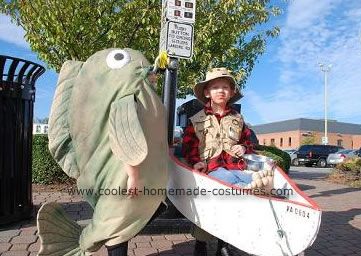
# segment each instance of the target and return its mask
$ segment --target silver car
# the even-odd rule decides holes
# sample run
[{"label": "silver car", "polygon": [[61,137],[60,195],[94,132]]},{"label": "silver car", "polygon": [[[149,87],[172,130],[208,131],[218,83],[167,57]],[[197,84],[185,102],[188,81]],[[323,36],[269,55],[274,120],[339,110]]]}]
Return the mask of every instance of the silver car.
[{"label": "silver car", "polygon": [[329,155],[327,159],[327,164],[333,166],[337,164],[342,163],[346,158],[355,157],[357,156],[358,150],[355,150],[348,149],[344,150],[341,150],[335,153]]}]

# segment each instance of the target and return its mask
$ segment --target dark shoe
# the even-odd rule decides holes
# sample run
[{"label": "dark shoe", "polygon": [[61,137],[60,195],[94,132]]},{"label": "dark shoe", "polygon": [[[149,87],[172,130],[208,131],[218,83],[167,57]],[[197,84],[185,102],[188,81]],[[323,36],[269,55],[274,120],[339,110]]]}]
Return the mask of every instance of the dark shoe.
[{"label": "dark shoe", "polygon": [[229,244],[220,239],[218,239],[218,244],[216,254],[216,256],[233,256],[234,254],[229,248]]},{"label": "dark shoe", "polygon": [[193,256],[207,256],[207,243],[203,241],[196,240],[194,249]]},{"label": "dark shoe", "polygon": [[128,242],[124,242],[122,243],[117,245],[106,247],[108,251],[108,256],[127,256],[128,248]]}]

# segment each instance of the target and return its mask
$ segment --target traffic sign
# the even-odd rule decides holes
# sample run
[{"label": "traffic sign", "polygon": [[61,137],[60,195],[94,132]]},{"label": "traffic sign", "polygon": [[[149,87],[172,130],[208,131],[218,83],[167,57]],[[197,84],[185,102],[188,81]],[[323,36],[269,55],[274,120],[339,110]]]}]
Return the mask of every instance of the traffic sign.
[{"label": "traffic sign", "polygon": [[195,10],[196,0],[163,0],[162,3],[162,8],[163,8],[166,19],[173,21],[185,23],[189,23],[193,24],[195,21]]},{"label": "traffic sign", "polygon": [[327,145],[328,143],[328,137],[322,137],[322,144]]},{"label": "traffic sign", "polygon": [[194,30],[192,24],[181,23],[172,21],[167,21],[165,25],[163,25],[161,30],[160,45],[160,51],[167,51],[168,56],[172,57],[188,59],[192,57],[193,53],[193,38]]}]

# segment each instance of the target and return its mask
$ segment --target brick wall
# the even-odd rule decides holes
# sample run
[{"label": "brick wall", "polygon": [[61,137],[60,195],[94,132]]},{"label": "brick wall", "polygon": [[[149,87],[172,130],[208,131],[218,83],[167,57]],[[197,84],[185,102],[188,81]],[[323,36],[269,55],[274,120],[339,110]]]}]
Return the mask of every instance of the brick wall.
[{"label": "brick wall", "polygon": [[289,131],[287,132],[274,133],[264,134],[257,134],[257,138],[259,139],[259,143],[262,145],[269,145],[273,144],[279,148],[284,149],[295,149],[299,147],[300,143],[301,135],[300,131]]},{"label": "brick wall", "polygon": [[[269,145],[273,144],[277,147],[281,149],[297,149],[302,143],[302,141],[308,137],[313,136],[316,144],[322,144],[322,138],[325,134],[323,132],[305,131],[297,130],[295,131],[291,131],[275,133],[263,134],[257,134],[257,139],[258,137],[260,145]],[[329,145],[338,145],[342,146],[346,149],[359,149],[361,146],[361,135],[354,135],[334,133],[328,133],[328,137]]]},{"label": "brick wall", "polygon": [[360,149],[361,147],[361,135],[354,135],[352,136],[353,142],[353,148],[356,149]]}]

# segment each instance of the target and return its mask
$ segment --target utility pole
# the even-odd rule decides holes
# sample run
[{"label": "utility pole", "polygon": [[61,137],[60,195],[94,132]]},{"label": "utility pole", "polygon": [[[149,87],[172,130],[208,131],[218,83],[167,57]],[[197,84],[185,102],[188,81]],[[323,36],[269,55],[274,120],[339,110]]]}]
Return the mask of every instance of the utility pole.
[{"label": "utility pole", "polygon": [[328,133],[327,128],[328,130],[327,123],[327,95],[328,77],[328,73],[330,72],[332,65],[330,64],[327,65],[323,63],[319,63],[320,68],[321,70],[324,74],[324,120],[324,136],[322,139],[322,144],[327,145],[328,143]]}]

